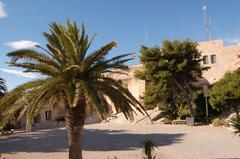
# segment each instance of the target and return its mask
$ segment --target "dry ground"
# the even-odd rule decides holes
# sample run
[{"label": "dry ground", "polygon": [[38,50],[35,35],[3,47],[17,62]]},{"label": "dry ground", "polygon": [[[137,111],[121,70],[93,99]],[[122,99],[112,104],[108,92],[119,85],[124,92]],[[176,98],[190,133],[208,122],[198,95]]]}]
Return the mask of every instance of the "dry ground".
[{"label": "dry ground", "polygon": [[[84,135],[84,150],[83,154],[85,159],[103,159],[112,158],[116,156],[120,159],[140,159],[142,152],[139,148],[140,142],[145,139],[148,138],[155,142],[158,146],[156,153],[157,157],[163,159],[233,159],[240,158],[240,139],[230,131],[222,128],[214,128],[207,126],[190,127],[182,125],[135,125],[111,124],[100,124],[86,125]],[[17,134],[6,137],[0,137],[0,153],[8,159],[67,159],[67,137],[65,128],[53,128],[49,129],[40,130],[27,134]]]}]

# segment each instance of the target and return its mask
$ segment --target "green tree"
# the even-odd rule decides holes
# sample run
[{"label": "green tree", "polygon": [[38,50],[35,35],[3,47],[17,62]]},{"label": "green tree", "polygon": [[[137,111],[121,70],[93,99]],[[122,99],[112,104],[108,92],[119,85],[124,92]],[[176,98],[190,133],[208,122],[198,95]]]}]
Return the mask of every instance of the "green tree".
[{"label": "green tree", "polygon": [[208,68],[206,67],[201,67],[201,55],[197,48],[197,44],[189,40],[179,41],[180,40],[170,41],[166,40],[162,42],[162,47],[155,46],[150,48],[142,46],[140,50],[141,54],[140,58],[141,62],[144,66],[144,70],[136,73],[136,75],[138,78],[146,80],[147,84],[145,94],[143,98],[144,104],[151,107],[155,107],[160,100],[168,96],[172,96],[171,94],[181,93],[185,97],[189,111],[194,117],[193,104],[193,93],[191,84],[197,80],[197,79],[202,77],[202,72]]},{"label": "green tree", "polygon": [[226,73],[222,79],[215,84],[209,92],[209,101],[212,107],[216,109],[221,111],[228,110],[232,108],[233,108],[237,115],[239,115],[238,108],[240,104],[240,69],[236,70],[235,71]]},{"label": "green tree", "polygon": [[16,67],[24,68],[26,72],[36,72],[43,75],[41,79],[37,79],[19,86],[7,94],[0,103],[0,111],[4,116],[4,120],[2,124],[8,120],[10,116],[20,110],[20,114],[19,118],[25,116],[28,124],[31,124],[33,117],[37,115],[46,104],[51,105],[64,101],[65,109],[66,126],[68,134],[69,148],[69,159],[82,159],[82,136],[87,104],[87,100],[90,100],[104,119],[108,112],[109,107],[106,96],[112,101],[117,110],[121,110],[124,114],[126,118],[133,117],[134,107],[139,111],[144,113],[141,104],[133,97],[131,93],[118,82],[111,78],[105,76],[105,72],[119,73],[113,69],[125,69],[129,68],[124,63],[132,59],[127,57],[131,54],[125,54],[106,59],[106,56],[112,48],[117,46],[116,40],[111,42],[92,53],[87,53],[93,39],[89,40],[89,38],[85,31],[85,27],[83,24],[81,32],[76,23],[71,23],[68,19],[67,26],[54,23],[50,24],[50,33],[45,32],[43,35],[47,40],[46,49],[39,46],[37,50],[19,50],[8,53],[12,60],[9,64]]}]

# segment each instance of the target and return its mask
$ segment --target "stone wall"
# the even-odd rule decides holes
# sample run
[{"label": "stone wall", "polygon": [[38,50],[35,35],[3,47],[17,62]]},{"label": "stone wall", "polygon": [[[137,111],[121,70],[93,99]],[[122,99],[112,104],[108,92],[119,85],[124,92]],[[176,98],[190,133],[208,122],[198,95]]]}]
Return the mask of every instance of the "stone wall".
[{"label": "stone wall", "polygon": [[[212,84],[218,81],[223,77],[226,72],[235,70],[236,69],[239,67],[239,63],[238,65],[237,63],[240,59],[238,59],[238,55],[240,55],[240,46],[237,45],[233,46],[224,46],[223,40],[213,40],[215,41],[199,42],[199,44],[198,48],[201,52],[203,57],[204,56],[208,56],[208,60],[209,64],[205,64],[201,63],[205,66],[209,66],[210,68],[209,70],[204,72],[203,75],[204,78],[207,79],[210,84]],[[211,55],[216,55],[216,63],[211,64]]]},{"label": "stone wall", "polygon": [[[129,68],[129,70],[117,70],[120,71],[125,74],[108,73],[104,74],[108,77],[109,77],[113,78],[122,82],[125,87],[127,87],[134,97],[138,100],[140,100],[140,97],[144,95],[143,94],[145,90],[145,82],[146,81],[137,79],[134,75],[136,71],[142,69],[143,65],[139,64],[140,65],[134,65]],[[114,107],[111,108],[113,113],[116,113],[116,111]],[[110,99],[109,102],[111,105]]]}]

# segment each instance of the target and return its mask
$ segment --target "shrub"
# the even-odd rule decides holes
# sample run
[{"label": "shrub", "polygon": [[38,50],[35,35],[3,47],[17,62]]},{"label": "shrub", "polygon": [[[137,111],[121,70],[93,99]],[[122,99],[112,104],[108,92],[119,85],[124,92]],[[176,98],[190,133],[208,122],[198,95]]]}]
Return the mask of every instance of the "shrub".
[{"label": "shrub", "polygon": [[165,118],[163,121],[164,124],[172,124],[172,120],[168,118]]},{"label": "shrub", "polygon": [[157,145],[155,143],[148,139],[147,139],[143,141],[142,140],[141,148],[143,149],[145,157],[143,158],[146,159],[156,159],[156,156],[153,155],[153,152],[156,147],[157,149]]},{"label": "shrub", "polygon": [[224,125],[224,120],[219,118],[215,118],[214,120],[213,118],[212,125],[215,127],[219,127]]},{"label": "shrub", "polygon": [[225,127],[230,127],[230,124],[228,120],[224,120],[223,125]]},{"label": "shrub", "polygon": [[178,118],[182,119],[186,119],[184,118],[191,116],[188,108],[187,107],[187,103],[184,97],[182,96],[177,96],[175,99],[174,103],[177,109],[177,112]]},{"label": "shrub", "polygon": [[230,126],[232,126],[233,127],[235,131],[233,132],[237,135],[240,136],[240,116],[238,115],[236,116],[231,118],[230,121]]},{"label": "shrub", "polygon": [[238,113],[238,108],[240,104],[240,99],[239,101],[240,95],[240,68],[238,68],[238,69],[232,72],[230,72],[226,73],[222,79],[215,84],[209,92],[209,96],[210,96],[209,100],[214,109],[225,111],[233,108],[236,113]]},{"label": "shrub", "polygon": [[174,103],[172,101],[171,103],[167,103],[164,108],[163,111],[165,115],[166,113],[166,118],[170,120],[174,120],[175,119],[178,117],[177,109]]},{"label": "shrub", "polygon": [[189,110],[188,110],[185,98],[182,96],[177,96],[173,98],[169,98],[167,101],[167,104],[165,106],[163,110],[166,115],[167,118],[173,120],[177,118],[184,119],[189,116],[190,116]]}]

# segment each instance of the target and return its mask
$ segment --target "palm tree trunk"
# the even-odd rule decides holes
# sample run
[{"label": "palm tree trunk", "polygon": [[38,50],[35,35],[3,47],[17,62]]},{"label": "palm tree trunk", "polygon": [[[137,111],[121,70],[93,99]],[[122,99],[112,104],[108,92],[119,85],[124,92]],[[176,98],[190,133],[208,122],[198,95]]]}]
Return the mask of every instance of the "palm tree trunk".
[{"label": "palm tree trunk", "polygon": [[85,117],[85,111],[86,105],[85,100],[80,100],[77,106],[73,108],[66,107],[65,117],[66,119],[66,126],[68,134],[69,152],[69,159],[82,159],[82,143],[83,129]]}]

